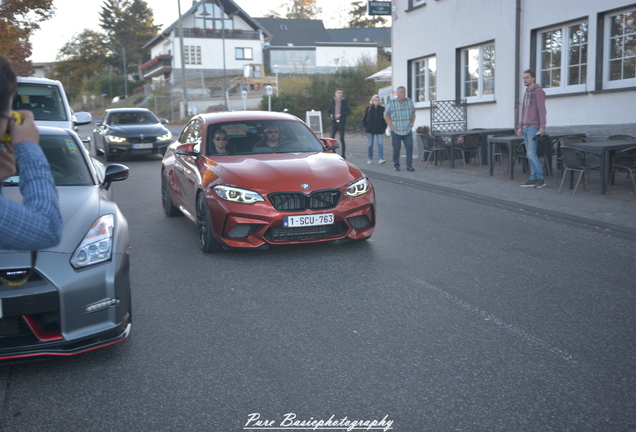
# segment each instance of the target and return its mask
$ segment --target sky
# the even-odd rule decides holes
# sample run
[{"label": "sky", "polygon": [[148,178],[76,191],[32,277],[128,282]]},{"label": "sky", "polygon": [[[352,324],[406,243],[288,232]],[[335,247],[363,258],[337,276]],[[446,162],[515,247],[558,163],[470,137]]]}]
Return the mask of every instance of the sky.
[{"label": "sky", "polygon": [[[85,29],[100,31],[99,22],[99,13],[104,0],[53,0],[56,11],[54,17],[47,21],[41,23],[41,28],[31,38],[33,52],[30,60],[35,63],[55,61],[58,50],[75,35],[80,33]],[[163,29],[170,25],[178,19],[178,6],[177,1],[181,1],[181,12],[185,13],[193,4],[192,0],[146,0],[149,7],[154,11],[154,22]],[[317,0],[317,5],[324,11],[318,18],[323,20],[327,28],[345,27],[349,11],[352,7],[350,2],[337,0]],[[286,7],[276,7],[288,3],[284,0],[234,0],[250,17],[262,17],[269,11],[273,9],[284,16]]]}]

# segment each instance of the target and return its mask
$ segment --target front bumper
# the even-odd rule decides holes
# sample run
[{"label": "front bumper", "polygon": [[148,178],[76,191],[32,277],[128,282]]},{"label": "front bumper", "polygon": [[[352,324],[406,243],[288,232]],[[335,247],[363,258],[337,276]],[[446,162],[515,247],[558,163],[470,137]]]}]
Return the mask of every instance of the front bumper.
[{"label": "front bumper", "polygon": [[[128,338],[131,326],[131,307],[129,261],[128,253],[113,254],[113,260],[75,271],[70,265],[68,254],[40,251],[34,274],[24,286],[14,289],[0,284],[0,361],[7,361],[40,357],[72,355],[120,342]],[[29,267],[28,253],[1,253],[0,258],[0,272],[19,270]]]},{"label": "front bumper", "polygon": [[[297,212],[282,212],[274,208],[269,201],[253,204],[242,204],[232,203],[222,200],[215,195],[206,197],[211,210],[213,229],[216,241],[230,248],[256,248],[265,245],[288,244],[300,244],[349,239],[356,240],[369,238],[375,230],[376,221],[374,192],[372,188],[366,195],[357,198],[342,197],[336,207],[323,210],[308,210]],[[324,225],[293,228],[283,227],[283,216],[302,215],[313,215],[333,212],[335,222],[331,225]]]},{"label": "front bumper", "polygon": [[167,148],[172,142],[154,142],[150,148],[135,148],[135,144],[124,143],[120,144],[108,143],[106,151],[113,156],[139,156],[157,154],[164,154]]}]

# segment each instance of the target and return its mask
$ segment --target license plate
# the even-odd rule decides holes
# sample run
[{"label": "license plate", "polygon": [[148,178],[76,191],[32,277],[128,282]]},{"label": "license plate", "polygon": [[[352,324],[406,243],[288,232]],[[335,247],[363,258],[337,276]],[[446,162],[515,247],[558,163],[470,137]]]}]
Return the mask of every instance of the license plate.
[{"label": "license plate", "polygon": [[133,144],[132,147],[134,149],[152,149],[153,145],[152,143],[142,143],[140,144]]},{"label": "license plate", "polygon": [[292,216],[285,216],[283,219],[283,227],[287,228],[309,226],[332,225],[334,222],[334,216],[332,212],[327,214],[316,214],[312,215]]}]

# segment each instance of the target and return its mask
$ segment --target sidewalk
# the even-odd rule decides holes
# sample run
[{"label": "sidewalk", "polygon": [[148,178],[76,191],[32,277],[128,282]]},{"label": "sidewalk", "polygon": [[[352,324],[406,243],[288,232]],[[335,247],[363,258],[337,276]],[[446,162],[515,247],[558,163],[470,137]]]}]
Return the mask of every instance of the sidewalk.
[{"label": "sidewalk", "polygon": [[460,159],[456,160],[455,169],[450,169],[447,161],[441,166],[430,163],[424,170],[424,162],[418,169],[417,146],[414,145],[414,173],[406,170],[404,146],[401,153],[401,171],[393,171],[391,138],[384,136],[384,158],[388,161],[382,165],[378,165],[377,144],[374,145],[374,159],[371,165],[367,165],[367,138],[362,135],[346,136],[347,160],[355,164],[372,178],[383,177],[419,183],[436,190],[494,202],[508,206],[517,206],[526,211],[532,211],[558,218],[566,218],[577,222],[636,235],[636,195],[631,180],[626,178],[625,174],[618,175],[609,193],[605,195],[600,194],[599,174],[594,172],[589,175],[589,183],[584,191],[581,183],[575,196],[569,188],[569,182],[566,178],[561,194],[558,193],[561,177],[554,183],[551,178],[546,177],[547,186],[541,189],[521,188],[520,184],[529,178],[529,173],[524,173],[520,165],[515,165],[515,180],[510,180],[508,173],[504,176],[502,167],[495,165],[493,177],[489,175],[488,167],[468,164],[465,169]]}]

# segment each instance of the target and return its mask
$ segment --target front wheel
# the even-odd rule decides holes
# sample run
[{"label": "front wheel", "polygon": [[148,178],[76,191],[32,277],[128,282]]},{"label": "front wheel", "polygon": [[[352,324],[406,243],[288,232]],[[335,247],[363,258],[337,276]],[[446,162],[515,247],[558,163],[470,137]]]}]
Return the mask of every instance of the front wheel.
[{"label": "front wheel", "polygon": [[197,220],[199,235],[199,239],[201,250],[205,253],[213,253],[222,251],[222,247],[214,238],[212,231],[212,226],[209,209],[203,193],[200,193],[197,198],[197,203],[196,207],[197,211]]},{"label": "front wheel", "polygon": [[162,198],[162,203],[164,212],[166,216],[171,217],[177,216],[181,214],[179,210],[173,203],[170,193],[169,184],[164,171],[161,176],[161,180],[162,192],[161,190]]}]

